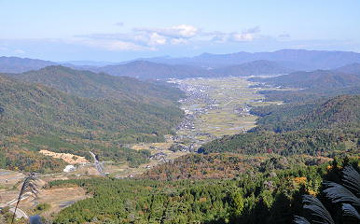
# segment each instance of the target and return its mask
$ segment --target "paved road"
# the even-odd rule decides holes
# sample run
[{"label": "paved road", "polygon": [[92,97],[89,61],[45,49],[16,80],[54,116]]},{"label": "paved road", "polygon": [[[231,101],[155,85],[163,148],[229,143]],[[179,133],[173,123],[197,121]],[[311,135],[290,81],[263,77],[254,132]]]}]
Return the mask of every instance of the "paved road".
[{"label": "paved road", "polygon": [[[25,218],[27,221],[29,218],[26,213],[19,208],[18,207],[16,211],[15,215],[16,213],[16,218]],[[15,210],[15,207],[13,207],[8,210],[11,211],[13,214]]]},{"label": "paved road", "polygon": [[94,163],[95,167],[99,173],[100,175],[105,176],[102,165],[101,164],[98,160],[95,154],[90,151],[89,152],[92,156],[94,160]]},{"label": "paved road", "polygon": [[[10,207],[9,211],[13,213],[15,212],[15,207],[13,206],[17,201],[17,199],[14,199],[10,201],[3,205],[0,205],[0,209],[1,207],[5,207],[9,206]],[[16,213],[16,218],[22,218],[29,219],[29,218],[26,213],[19,208],[17,208]],[[20,199],[20,201],[23,200],[27,199],[30,196],[26,194]]]}]

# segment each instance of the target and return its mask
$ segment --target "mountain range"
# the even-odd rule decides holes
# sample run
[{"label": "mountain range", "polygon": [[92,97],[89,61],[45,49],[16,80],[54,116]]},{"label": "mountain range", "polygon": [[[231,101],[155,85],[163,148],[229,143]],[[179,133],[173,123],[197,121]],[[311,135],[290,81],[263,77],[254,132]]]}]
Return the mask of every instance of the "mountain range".
[{"label": "mountain range", "polygon": [[142,79],[156,79],[179,78],[204,77],[211,77],[216,76],[216,74],[208,70],[199,67],[188,65],[173,65],[163,64],[146,61],[136,61],[125,64],[110,65],[93,69],[91,70],[105,72],[112,75],[119,76],[125,76],[134,77]]},{"label": "mountain range", "polygon": [[315,90],[334,89],[345,88],[357,86],[360,86],[360,64],[356,63],[344,66],[343,66],[333,70],[317,70],[309,72],[301,71],[295,72],[285,75],[275,77],[263,78],[250,78],[251,81],[263,82],[267,84],[276,85],[285,87],[300,88],[310,88]]},{"label": "mountain range", "polygon": [[12,57],[0,57],[0,73],[19,73],[32,70],[36,70],[49,66],[57,64],[58,63],[53,62],[35,59],[24,58]]},{"label": "mountain range", "polygon": [[272,52],[258,52],[254,53],[244,52],[240,52],[228,54],[213,54],[205,53],[198,56],[187,58],[174,58],[166,57],[162,58],[146,59],[146,60],[159,63],[176,64],[182,64],[193,65],[208,68],[208,67],[215,68],[237,65],[253,61],[264,60],[276,62],[285,67],[295,70],[303,70],[307,71],[319,69],[334,69],[348,64],[360,62],[360,53],[340,51],[323,51],[311,50],[285,49]]},{"label": "mountain range", "polygon": [[220,76],[252,76],[271,75],[286,74],[292,72],[293,70],[283,66],[278,63],[271,61],[261,60],[257,60],[259,61],[254,61],[245,63],[238,65],[229,66],[221,68],[215,69],[213,71]]},{"label": "mountain range", "polygon": [[64,152],[87,157],[89,149],[106,159],[127,162],[131,165],[142,163],[147,160],[147,155],[142,152],[124,148],[123,144],[138,142],[155,142],[164,141],[164,135],[173,133],[177,124],[181,121],[183,114],[178,105],[177,101],[184,96],[180,90],[163,83],[144,82],[133,78],[125,77],[118,77],[87,71],[80,71],[62,66],[48,66],[37,71],[33,71],[17,74],[0,74],[0,156],[6,158],[6,163],[2,163],[0,167],[28,170],[32,169],[42,172],[61,169],[62,164],[58,160],[43,156],[38,151],[42,149],[46,149],[56,152]]},{"label": "mountain range", "polygon": [[[112,75],[119,76],[128,76],[143,79],[157,79],[178,78],[201,77],[238,76],[283,74],[293,71],[333,70],[342,66],[353,64],[360,63],[360,53],[339,51],[320,51],[298,50],[281,50],[272,52],[259,52],[255,53],[241,52],[230,54],[210,54],[206,53],[198,56],[185,58],[179,58],[163,57],[138,59],[130,62],[113,63],[103,66],[104,62],[100,63],[96,63],[92,62],[88,65],[77,62],[73,64],[65,63],[66,66],[82,70],[90,70],[96,72],[105,72]],[[52,65],[58,65],[63,64],[53,62],[30,59],[26,59],[11,57],[0,57],[0,72],[7,73],[19,73],[42,68]]]}]

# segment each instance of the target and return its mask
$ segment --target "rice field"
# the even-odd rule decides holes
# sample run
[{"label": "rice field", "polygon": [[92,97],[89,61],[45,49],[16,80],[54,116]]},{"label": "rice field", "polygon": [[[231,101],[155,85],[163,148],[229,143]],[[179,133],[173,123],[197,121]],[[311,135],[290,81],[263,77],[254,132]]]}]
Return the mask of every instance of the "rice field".
[{"label": "rice field", "polygon": [[[195,120],[193,130],[184,130],[179,133],[182,135],[194,135],[194,133],[207,133],[211,135],[211,138],[217,138],[226,135],[231,135],[246,131],[254,127],[257,117],[248,113],[253,101],[260,100],[264,98],[263,96],[257,93],[257,90],[249,87],[252,83],[243,78],[232,77],[230,78],[202,79],[193,79],[183,80],[180,82],[194,86],[204,86],[212,105],[199,99],[200,102],[193,101],[189,104],[185,103],[181,106],[187,110],[193,110],[194,105],[202,105],[204,112],[198,115]],[[203,141],[209,140],[202,136],[197,136],[195,138]],[[262,102],[257,102],[257,105],[261,105]]]}]

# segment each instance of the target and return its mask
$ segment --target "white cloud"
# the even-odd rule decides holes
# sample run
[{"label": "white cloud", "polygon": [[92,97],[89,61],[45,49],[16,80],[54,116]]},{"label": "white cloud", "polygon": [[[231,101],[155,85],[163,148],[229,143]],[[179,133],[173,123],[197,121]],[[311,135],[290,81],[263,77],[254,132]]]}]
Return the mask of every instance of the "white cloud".
[{"label": "white cloud", "polygon": [[230,40],[238,42],[246,41],[250,41],[254,40],[254,35],[251,33],[234,33],[230,35]]},{"label": "white cloud", "polygon": [[96,34],[77,36],[77,38],[81,38],[82,41],[90,46],[99,47],[110,50],[116,50],[120,51],[125,50],[139,51],[144,50],[157,50],[157,47],[162,46],[181,45],[202,42],[202,43],[207,42],[211,44],[215,43],[220,44],[225,44],[228,42],[250,42],[260,37],[256,34],[260,32],[260,30],[258,26],[246,29],[240,32],[233,32],[229,33],[217,31],[208,32],[204,32],[200,29],[191,25],[182,24],[163,28],[135,28],[131,31],[127,33],[120,33]]},{"label": "white cloud", "polygon": [[188,25],[184,25],[184,24],[182,25],[174,26],[169,30],[172,32],[179,35],[180,36],[189,38],[194,36],[198,33],[198,29],[196,27]]},{"label": "white cloud", "polygon": [[187,25],[179,25],[165,28],[137,28],[133,29],[133,32],[127,33],[98,34],[96,34],[75,36],[80,39],[88,45],[94,46],[101,47],[111,50],[138,50],[149,49],[154,50],[156,46],[167,45],[177,45],[184,44],[188,43],[188,39],[195,37],[199,29],[193,26]]},{"label": "white cloud", "polygon": [[166,37],[162,36],[157,33],[152,33],[149,35],[149,39],[147,43],[147,44],[151,46],[162,45],[164,45],[168,42],[167,41]]},{"label": "white cloud", "polygon": [[210,37],[209,41],[211,41],[215,43],[237,42],[249,42],[259,38],[258,32],[259,34],[260,30],[261,29],[257,26],[251,28],[245,29],[241,32],[233,32],[229,33],[217,31],[211,32],[203,32],[202,35],[205,36]]},{"label": "white cloud", "polygon": [[196,36],[198,33],[199,29],[193,26],[189,25],[181,24],[183,25],[179,25],[165,28],[135,28],[134,31],[137,32],[152,33],[156,33],[162,36],[176,38],[190,38]]},{"label": "white cloud", "polygon": [[260,27],[258,26],[250,28],[244,30],[240,33],[236,32],[229,35],[229,40],[237,42],[249,41],[253,41],[256,37],[256,34],[260,32]]}]

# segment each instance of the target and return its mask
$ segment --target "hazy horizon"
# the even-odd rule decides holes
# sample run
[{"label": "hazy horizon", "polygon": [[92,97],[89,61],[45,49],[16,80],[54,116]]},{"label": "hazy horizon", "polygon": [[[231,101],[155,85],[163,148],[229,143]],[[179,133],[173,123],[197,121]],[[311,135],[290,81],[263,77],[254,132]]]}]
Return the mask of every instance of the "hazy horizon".
[{"label": "hazy horizon", "polygon": [[360,18],[358,11],[360,7],[360,2],[355,0],[337,1],[311,1],[291,2],[283,0],[274,0],[263,2],[259,0],[250,2],[244,1],[225,1],[220,4],[216,1],[152,1],[120,2],[111,0],[106,3],[94,0],[86,1],[63,1],[55,5],[48,1],[42,0],[36,0],[31,2],[17,1],[0,1],[0,6],[3,12],[0,16],[0,26],[2,30],[0,37],[0,56],[10,56],[32,58],[59,62],[74,61],[93,61],[114,62],[125,61],[142,58],[170,56],[175,57],[192,57],[203,53],[222,54],[233,53],[242,51],[251,52],[264,52],[285,49],[330,50],[360,52],[360,34],[357,29]]},{"label": "hazy horizon", "polygon": [[121,63],[126,63],[134,61],[139,61],[144,60],[145,62],[148,58],[151,61],[150,59],[167,59],[165,58],[171,59],[192,58],[207,54],[214,55],[228,55],[240,53],[250,53],[254,54],[259,53],[269,53],[287,50],[294,50],[309,51],[332,52],[340,52],[359,53],[360,55],[360,52],[354,51],[329,50],[321,50],[301,49],[277,49],[279,50],[269,51],[257,51],[253,52],[247,51],[242,51],[222,53],[216,53],[204,52],[196,55],[179,57],[174,56],[170,55],[154,56],[145,57],[141,57],[141,55],[138,57],[131,58],[124,60],[84,60],[79,59],[77,60],[54,60],[39,58],[28,57],[24,56],[25,57],[13,55],[5,56],[7,55],[0,55],[0,57],[8,57],[8,58],[12,57],[26,59],[30,59],[48,61],[58,63],[73,63],[75,66],[76,64],[83,65],[87,65],[96,64],[101,65]]}]

